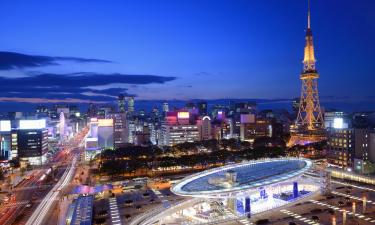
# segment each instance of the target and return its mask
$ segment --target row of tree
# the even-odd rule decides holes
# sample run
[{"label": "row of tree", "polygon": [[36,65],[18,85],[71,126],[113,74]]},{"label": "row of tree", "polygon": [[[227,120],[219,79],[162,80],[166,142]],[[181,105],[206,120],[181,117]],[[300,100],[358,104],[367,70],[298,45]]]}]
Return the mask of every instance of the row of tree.
[{"label": "row of tree", "polygon": [[[192,168],[196,167],[203,168],[207,168],[228,163],[237,162],[244,160],[252,160],[262,158],[269,158],[286,156],[286,148],[282,145],[262,145],[252,148],[249,143],[237,141],[236,139],[229,139],[220,141],[212,140],[180,144],[170,148],[162,149],[155,146],[144,147],[138,146],[130,146],[113,150],[105,150],[96,158],[101,161],[99,173],[110,175],[127,175],[141,171],[147,172],[151,171],[178,168]],[[203,147],[209,150],[204,152],[194,151],[198,147]],[[189,150],[190,154],[180,154]]]}]

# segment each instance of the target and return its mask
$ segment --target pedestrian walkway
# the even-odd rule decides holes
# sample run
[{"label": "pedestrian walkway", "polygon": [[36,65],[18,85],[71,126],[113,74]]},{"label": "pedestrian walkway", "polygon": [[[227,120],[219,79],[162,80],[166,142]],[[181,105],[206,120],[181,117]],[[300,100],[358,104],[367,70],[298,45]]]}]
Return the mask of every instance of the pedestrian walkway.
[{"label": "pedestrian walkway", "polygon": [[252,225],[254,224],[247,219],[248,218],[245,218],[241,219],[238,221],[245,225]]},{"label": "pedestrian walkway", "polygon": [[121,225],[121,221],[117,204],[117,201],[115,197],[113,198],[109,198],[109,204],[111,217],[111,221],[112,225]]},{"label": "pedestrian walkway", "polygon": [[279,211],[281,212],[290,216],[291,216],[296,219],[307,224],[315,225],[319,225],[319,223],[312,221],[312,220],[302,216],[298,214],[285,209],[283,209]]},{"label": "pedestrian walkway", "polygon": [[152,190],[161,201],[163,205],[164,208],[169,208],[171,205],[168,199],[166,199],[166,198],[159,190],[153,189]]}]

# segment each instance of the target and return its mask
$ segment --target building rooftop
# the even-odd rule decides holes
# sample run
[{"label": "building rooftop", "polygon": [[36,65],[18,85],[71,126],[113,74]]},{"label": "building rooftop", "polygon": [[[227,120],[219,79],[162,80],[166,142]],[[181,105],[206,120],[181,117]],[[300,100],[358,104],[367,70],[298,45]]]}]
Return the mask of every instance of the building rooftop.
[{"label": "building rooftop", "polygon": [[[289,179],[301,175],[312,166],[312,162],[306,159],[288,158],[282,159],[270,159],[253,161],[216,168],[192,175],[182,180],[172,188],[173,192],[180,195],[192,196],[209,197],[209,195],[216,194],[234,192],[244,190],[257,188],[268,185],[288,180]],[[236,184],[231,186],[229,185],[223,185],[226,181],[225,175],[231,171],[236,172],[237,175]]]}]

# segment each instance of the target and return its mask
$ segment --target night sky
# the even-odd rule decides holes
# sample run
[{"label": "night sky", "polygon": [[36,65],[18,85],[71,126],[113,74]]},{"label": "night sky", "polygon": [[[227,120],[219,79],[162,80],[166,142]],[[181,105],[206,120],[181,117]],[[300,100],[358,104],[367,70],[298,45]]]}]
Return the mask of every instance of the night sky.
[{"label": "night sky", "polygon": [[[305,31],[307,20],[307,0],[224,0],[149,0],[119,1],[109,0],[88,0],[40,1],[5,0],[0,2],[0,102],[69,102],[76,103],[113,101],[120,93],[135,96],[139,99],[187,99],[250,98],[270,99],[291,98],[299,96]],[[312,27],[319,74],[319,90],[322,101],[375,101],[375,0],[312,0]]]}]

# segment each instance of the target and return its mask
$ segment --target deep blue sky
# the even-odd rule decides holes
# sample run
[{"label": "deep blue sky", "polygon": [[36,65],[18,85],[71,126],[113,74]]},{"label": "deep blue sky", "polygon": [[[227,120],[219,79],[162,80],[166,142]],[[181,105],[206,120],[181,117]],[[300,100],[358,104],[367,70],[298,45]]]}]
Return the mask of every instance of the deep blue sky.
[{"label": "deep blue sky", "polygon": [[[0,76],[0,101],[22,101],[37,102],[46,97],[51,103],[65,98],[67,102],[108,101],[121,92],[136,96],[141,99],[242,98],[290,98],[299,96],[300,86],[299,74],[302,68],[307,2],[303,0],[266,0],[262,1],[242,0],[149,0],[119,1],[109,0],[88,0],[40,1],[5,0],[0,2]],[[375,98],[374,84],[375,80],[375,0],[312,0],[312,23],[318,70],[320,74],[319,89],[322,100],[371,101]]]}]

